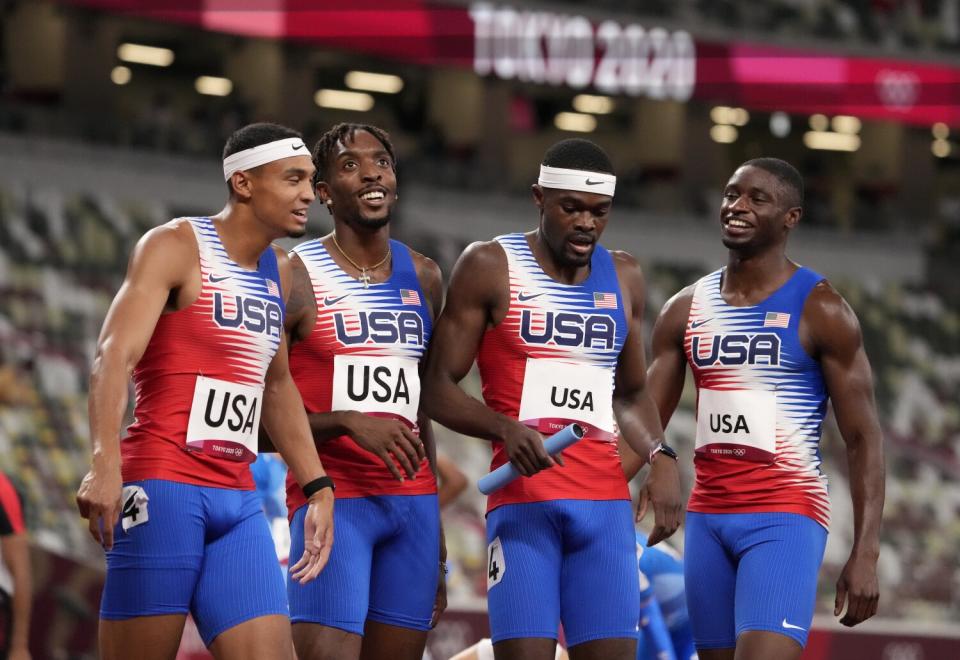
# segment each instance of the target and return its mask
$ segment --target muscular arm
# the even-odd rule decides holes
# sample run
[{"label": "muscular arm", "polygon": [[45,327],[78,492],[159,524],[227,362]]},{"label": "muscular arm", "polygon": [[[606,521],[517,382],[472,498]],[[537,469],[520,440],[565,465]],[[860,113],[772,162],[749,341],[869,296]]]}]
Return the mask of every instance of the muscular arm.
[{"label": "muscular arm", "polygon": [[128,402],[128,384],[132,371],[141,358],[151,338],[157,322],[176,290],[183,299],[185,283],[195,278],[194,288],[199,291],[198,263],[195,238],[186,222],[172,222],[149,231],[138,243],[131,257],[125,279],[108,312],[100,335],[91,375],[88,405],[92,448],[92,465],[78,492],[77,500],[81,515],[88,518],[91,535],[107,548],[112,547],[114,526],[119,515],[121,486],[119,441],[121,426]]},{"label": "muscular arm", "polygon": [[[266,373],[261,423],[301,487],[325,474],[314,444],[302,399],[289,371],[288,353],[286,336],[282,334],[280,345]],[[302,583],[308,582],[318,575],[328,560],[333,541],[333,491],[329,488],[324,488],[310,495],[304,523],[304,554],[290,569],[292,577]],[[291,267],[285,254],[280,253],[277,258],[282,286],[285,291],[291,286]]]},{"label": "muscular arm", "polygon": [[846,445],[854,514],[854,540],[849,559],[838,581],[835,616],[842,611],[845,597],[849,594],[849,605],[841,623],[852,627],[875,614],[879,597],[876,568],[879,552],[879,536],[884,499],[885,473],[882,436],[874,398],[872,370],[864,349],[859,323],[852,309],[830,285],[824,282],[814,289],[805,305],[801,329],[801,338],[806,348],[812,344],[814,355],[819,359],[840,431]]},{"label": "muscular arm", "polygon": [[[628,332],[618,362],[613,403],[622,438],[642,464],[660,441],[663,434],[657,409],[647,387],[645,358],[642,334],[642,321],[645,296],[645,285],[641,270],[632,256],[617,251],[614,256],[628,323]],[[655,460],[644,488],[654,506],[656,524],[649,540],[651,546],[674,533],[679,525],[682,506],[676,460],[661,456],[661,460]]]},{"label": "muscular arm", "polygon": [[[665,304],[654,326],[652,338],[653,357],[647,372],[647,390],[657,410],[662,428],[666,427],[679,401],[683,389],[686,371],[686,359],[683,346],[684,332],[692,298],[692,287],[688,287],[677,294]],[[633,478],[646,461],[646,456],[639,456],[621,441],[621,454],[624,472],[628,480]]]},{"label": "muscular arm", "polygon": [[[289,361],[286,336],[282,336],[280,345],[266,373],[262,420],[262,424],[298,482],[302,486],[325,474],[314,446],[302,399],[289,371]],[[277,254],[281,283],[284,291],[294,290],[291,262],[283,252]]]},{"label": "muscular arm", "polygon": [[517,421],[495,411],[463,391],[458,384],[469,371],[477,355],[481,339],[486,328],[502,320],[509,303],[506,257],[501,247],[494,242],[472,244],[461,256],[452,273],[445,307],[436,324],[424,376],[422,406],[428,416],[444,425],[461,433],[488,440],[500,440],[505,443],[513,464],[521,475],[529,476],[554,464],[544,449],[541,436]]}]

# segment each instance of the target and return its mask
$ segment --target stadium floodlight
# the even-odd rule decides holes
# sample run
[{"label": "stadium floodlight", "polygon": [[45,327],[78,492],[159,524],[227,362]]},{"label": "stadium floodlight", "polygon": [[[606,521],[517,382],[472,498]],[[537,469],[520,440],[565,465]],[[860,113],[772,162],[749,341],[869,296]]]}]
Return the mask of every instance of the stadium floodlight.
[{"label": "stadium floodlight", "polygon": [[715,124],[728,125],[733,123],[733,113],[734,109],[727,106],[714,106],[710,112],[710,118]]},{"label": "stadium floodlight", "polygon": [[792,127],[790,117],[786,112],[778,111],[771,114],[769,121],[770,132],[777,138],[784,138],[789,135]]},{"label": "stadium floodlight", "polygon": [[938,122],[933,125],[931,130],[933,137],[939,140],[945,140],[949,137],[950,131],[949,127],[944,122]]},{"label": "stadium floodlight", "polygon": [[723,125],[719,124],[713,126],[710,130],[710,136],[713,141],[722,144],[729,144],[735,142],[738,137],[738,132],[736,127],[729,125]]},{"label": "stadium floodlight", "polygon": [[206,95],[217,96],[226,96],[231,93],[233,86],[232,82],[229,78],[210,76],[198,76],[195,81],[195,88],[198,93]]},{"label": "stadium floodlight", "polygon": [[814,130],[804,133],[804,143],[807,148],[814,150],[822,150],[835,151],[854,152],[858,150],[861,144],[861,138],[857,135],[825,131]]},{"label": "stadium floodlight", "polygon": [[325,89],[319,89],[314,96],[314,101],[317,106],[325,108],[349,110],[360,112],[365,112],[371,110],[374,106],[374,99],[370,94],[343,90]]},{"label": "stadium floodlight", "polygon": [[170,66],[174,60],[174,53],[171,49],[132,43],[123,43],[118,46],[117,51],[117,57],[122,61],[126,62],[153,66],[164,67]]},{"label": "stadium floodlight", "polygon": [[938,158],[946,158],[951,154],[952,148],[950,143],[944,139],[937,139],[932,142],[931,148],[932,154]]},{"label": "stadium floodlight", "polygon": [[132,77],[131,71],[128,67],[121,65],[117,65],[111,71],[110,77],[113,83],[119,86],[125,85],[129,83]]},{"label": "stadium floodlight", "polygon": [[862,126],[861,120],[855,116],[845,115],[836,115],[831,120],[831,124],[832,128],[835,132],[853,135],[859,133]]},{"label": "stadium floodlight", "polygon": [[399,93],[404,87],[404,82],[401,77],[394,75],[360,71],[350,71],[345,76],[345,84],[349,89],[357,90],[393,94]]},{"label": "stadium floodlight", "polygon": [[601,114],[608,114],[614,111],[615,105],[614,100],[607,96],[584,94],[579,94],[572,99],[572,106],[578,113]]},{"label": "stadium floodlight", "polygon": [[594,131],[597,125],[597,121],[595,117],[589,114],[569,112],[560,112],[555,116],[554,123],[555,127],[561,130],[575,132],[584,132],[588,133]]},{"label": "stadium floodlight", "polygon": [[824,114],[816,113],[818,114],[811,115],[809,119],[809,127],[815,131],[827,131],[829,127],[829,120]]}]

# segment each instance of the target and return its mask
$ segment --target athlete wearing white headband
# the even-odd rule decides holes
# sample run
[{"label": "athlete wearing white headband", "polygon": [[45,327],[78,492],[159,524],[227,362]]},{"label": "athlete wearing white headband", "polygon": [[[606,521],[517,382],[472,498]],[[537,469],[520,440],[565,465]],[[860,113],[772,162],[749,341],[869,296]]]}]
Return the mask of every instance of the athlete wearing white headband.
[{"label": "athlete wearing white headband", "polygon": [[607,173],[552,167],[541,164],[538,183],[541,187],[595,193],[613,197],[616,183],[616,176]]},{"label": "athlete wearing white headband", "polygon": [[233,173],[244,170],[249,170],[264,164],[289,157],[305,155],[310,157],[310,152],[301,138],[295,137],[278,140],[237,152],[225,158],[223,162],[224,180],[228,182]]}]

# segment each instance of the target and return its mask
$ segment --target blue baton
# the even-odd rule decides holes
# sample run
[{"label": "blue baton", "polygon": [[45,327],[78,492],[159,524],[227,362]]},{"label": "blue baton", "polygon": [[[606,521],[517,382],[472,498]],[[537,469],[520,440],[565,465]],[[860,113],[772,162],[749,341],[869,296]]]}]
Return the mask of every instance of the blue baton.
[{"label": "blue baton", "polygon": [[[512,464],[508,462],[481,478],[478,482],[478,488],[483,494],[487,495],[505,486],[521,476]],[[544,440],[544,448],[549,455],[554,455],[573,444],[582,438],[585,432],[579,424],[574,423],[567,426]]]}]

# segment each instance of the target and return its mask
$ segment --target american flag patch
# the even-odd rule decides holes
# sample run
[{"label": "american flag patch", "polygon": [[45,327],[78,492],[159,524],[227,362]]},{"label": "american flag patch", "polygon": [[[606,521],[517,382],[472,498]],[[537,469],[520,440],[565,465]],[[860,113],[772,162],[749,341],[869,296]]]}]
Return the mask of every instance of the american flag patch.
[{"label": "american flag patch", "polygon": [[779,312],[767,312],[764,320],[763,327],[771,327],[788,328],[791,314]]},{"label": "american flag patch", "polygon": [[400,289],[399,291],[402,303],[406,305],[411,305],[418,306],[421,304],[419,295],[416,290]]},{"label": "american flag patch", "polygon": [[280,297],[280,292],[278,284],[274,281],[268,278],[265,278],[266,287],[268,295],[276,297]]},{"label": "american flag patch", "polygon": [[615,293],[610,293],[594,292],[594,308],[604,308],[617,309],[617,301]]}]

